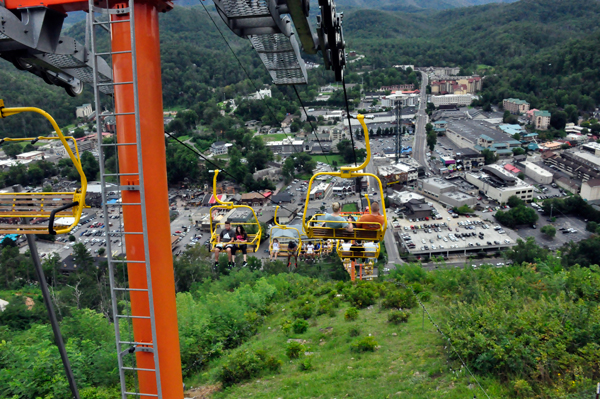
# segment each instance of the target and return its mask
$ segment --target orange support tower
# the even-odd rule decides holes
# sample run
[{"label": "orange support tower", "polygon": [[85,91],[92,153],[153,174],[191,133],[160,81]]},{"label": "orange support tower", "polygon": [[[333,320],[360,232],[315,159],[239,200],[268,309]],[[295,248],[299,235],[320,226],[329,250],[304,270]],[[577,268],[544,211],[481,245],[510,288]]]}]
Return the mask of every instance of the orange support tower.
[{"label": "orange support tower", "polygon": [[[150,260],[152,272],[152,286],[157,340],[156,344],[159,354],[161,389],[163,398],[183,398],[183,388],[174,283],[166,168],[166,153],[164,136],[158,12],[157,6],[151,3],[138,1],[134,5],[137,65],[139,82],[138,91],[144,181],[151,183],[145,185],[146,218]],[[134,113],[134,86],[127,84],[115,86],[115,113]],[[113,54],[113,79],[115,83],[129,82],[133,79],[130,53]],[[131,50],[130,25],[126,23],[112,23],[112,52],[126,52]],[[121,146],[119,150],[120,174],[137,173],[139,165],[136,146]],[[118,143],[136,142],[135,118],[131,115],[116,116]],[[142,216],[140,207],[123,206],[124,231],[142,231]],[[144,260],[143,237],[134,235],[126,239],[127,260]],[[128,263],[128,272],[131,287],[147,288],[144,264]],[[148,319],[133,319],[135,342],[152,342],[150,323]],[[142,293],[131,292],[132,315],[150,316],[147,296]],[[151,372],[138,371],[140,393],[157,393],[155,374]],[[154,364],[152,353],[137,352],[137,367],[141,369],[152,369]],[[122,191],[122,203],[140,203],[140,191]],[[140,184],[136,181],[130,182],[126,176],[121,176],[121,185]],[[128,19],[130,16],[113,16],[111,20]],[[124,5],[116,4],[117,8]]]},{"label": "orange support tower", "polygon": [[[110,26],[111,30],[114,92],[119,158],[120,186],[140,187],[139,179],[122,175],[130,172],[133,176],[143,170],[144,180],[150,184],[145,185],[146,230],[143,230],[142,207],[122,205],[125,233],[135,233],[127,236],[126,247],[130,299],[133,322],[134,346],[137,366],[129,369],[138,372],[138,392],[130,393],[122,392],[122,397],[156,397],[168,399],[183,399],[183,389],[170,234],[170,226],[163,117],[159,30],[159,13],[172,9],[171,1],[155,0],[107,0],[89,2],[84,0],[6,0],[0,5],[12,10],[37,7],[47,7],[63,13],[74,11],[89,11],[90,4],[118,12],[111,12]],[[148,291],[145,264],[145,253],[149,253],[156,342],[153,342],[150,324],[151,309]],[[137,138],[136,119],[132,114],[135,107],[135,85],[131,83],[133,76],[132,54],[136,54],[137,72],[139,83],[137,96],[140,130],[141,134]],[[122,188],[122,203],[139,204],[142,190]],[[135,53],[128,53],[131,49],[131,22],[118,22],[130,18],[126,8],[133,4],[135,33]],[[151,346],[158,352],[159,365],[155,368]],[[143,232],[147,237],[148,247],[146,252],[144,244],[144,236],[133,232]],[[142,170],[138,164],[138,151],[141,151]],[[157,382],[160,378],[161,389],[158,393]],[[156,369],[158,375],[146,370]],[[136,143],[128,147],[122,143]]]}]

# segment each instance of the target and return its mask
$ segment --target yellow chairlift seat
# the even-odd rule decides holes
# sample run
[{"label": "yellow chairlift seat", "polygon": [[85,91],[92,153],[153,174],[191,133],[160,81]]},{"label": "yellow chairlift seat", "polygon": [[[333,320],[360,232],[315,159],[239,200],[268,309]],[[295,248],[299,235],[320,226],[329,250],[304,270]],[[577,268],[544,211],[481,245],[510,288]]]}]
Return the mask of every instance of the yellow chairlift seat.
[{"label": "yellow chairlift seat", "polygon": [[359,244],[348,242],[342,242],[342,240],[339,240],[336,245],[336,249],[338,256],[342,259],[378,259],[380,252],[380,245],[381,244],[367,241],[366,243]]},{"label": "yellow chairlift seat", "polygon": [[[358,228],[354,227],[353,231],[349,231],[345,228],[335,228],[326,226],[329,223],[334,224],[346,224],[347,222],[336,220],[326,220],[324,214],[316,214],[312,216],[307,221],[307,215],[313,183],[316,178],[323,175],[350,179],[361,177],[370,177],[374,178],[378,185],[383,199],[383,188],[380,180],[376,175],[369,173],[362,173],[358,171],[367,167],[371,157],[371,153],[368,130],[364,120],[364,115],[358,115],[357,118],[363,128],[365,139],[367,155],[362,165],[355,167],[344,167],[340,168],[340,172],[320,172],[313,175],[309,182],[302,221],[303,229],[308,238],[333,239],[358,240],[365,241],[381,241],[385,234],[388,223],[371,222],[367,223],[378,227],[374,229]],[[382,213],[384,220],[387,220],[385,206],[382,202],[381,204]]]},{"label": "yellow chairlift seat", "polygon": [[303,242],[301,231],[300,232],[301,226],[296,227],[279,224],[277,221],[277,215],[279,208],[277,205],[274,215],[274,220],[275,226],[271,227],[270,232],[269,252],[272,253],[274,240],[277,239],[279,244],[278,256],[286,257],[289,255],[288,248],[288,243],[292,241],[296,242],[297,246],[295,251],[298,252],[302,246]]},{"label": "yellow chairlift seat", "polygon": [[[220,200],[217,194],[217,177],[220,170],[214,170],[213,191],[213,195],[217,204],[210,208],[210,221],[211,237],[210,241],[211,245],[211,251],[214,252],[217,245],[222,244],[224,249],[226,244],[241,245],[246,244],[248,253],[257,252],[260,245],[262,230],[260,223],[253,208],[246,205],[234,205],[233,202],[224,202]],[[223,243],[219,243],[219,231],[224,227],[225,221],[214,221],[214,215],[219,210],[232,210],[235,209],[248,209],[252,213],[253,221],[247,222],[230,222],[232,229],[235,232],[237,226],[243,226],[246,231],[248,237],[248,241],[234,241]],[[247,232],[250,229],[255,231],[251,233]]]},{"label": "yellow chairlift seat", "polygon": [[[82,168],[76,141],[73,137],[64,135],[51,115],[38,108],[28,107],[5,108],[3,100],[0,100],[0,118],[4,118],[24,112],[30,112],[37,113],[43,116],[50,122],[58,137],[47,137],[43,136],[26,138],[8,138],[0,139],[0,145],[7,142],[29,142],[33,144],[41,140],[59,140],[64,147],[70,159],[73,163],[80,177],[81,187],[71,192],[26,192],[0,193],[0,218],[5,220],[0,223],[0,234],[65,234],[70,232],[79,222],[85,203],[85,199],[87,187],[87,180]],[[30,219],[47,219],[48,223],[38,224],[28,224]],[[69,145],[67,140],[72,141],[75,155]]]}]

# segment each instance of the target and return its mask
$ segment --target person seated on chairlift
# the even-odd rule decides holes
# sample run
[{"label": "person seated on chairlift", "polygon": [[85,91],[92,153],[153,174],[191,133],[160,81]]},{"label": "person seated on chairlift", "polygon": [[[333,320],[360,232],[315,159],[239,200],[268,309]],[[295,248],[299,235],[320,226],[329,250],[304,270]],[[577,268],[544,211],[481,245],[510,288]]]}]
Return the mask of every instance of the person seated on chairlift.
[{"label": "person seated on chairlift", "polygon": [[[230,268],[233,266],[232,259],[232,250],[235,245],[231,242],[235,240],[235,232],[231,229],[231,225],[229,221],[225,221],[225,227],[217,237],[217,243],[214,248],[215,256],[215,269],[218,264],[218,260],[221,250],[225,249],[227,251],[228,259],[228,265]],[[232,244],[225,244],[230,243]]]},{"label": "person seated on chairlift", "polygon": [[323,223],[322,226],[335,229],[344,228],[350,232],[354,231],[353,230],[353,225],[346,219],[340,214],[341,207],[339,202],[332,203],[332,214],[325,213],[322,220],[327,221]]},{"label": "person seated on chairlift", "polygon": [[357,228],[367,229],[372,230],[377,230],[381,228],[386,225],[384,216],[380,214],[380,206],[378,202],[374,201],[371,204],[371,213],[361,216],[357,223]]}]

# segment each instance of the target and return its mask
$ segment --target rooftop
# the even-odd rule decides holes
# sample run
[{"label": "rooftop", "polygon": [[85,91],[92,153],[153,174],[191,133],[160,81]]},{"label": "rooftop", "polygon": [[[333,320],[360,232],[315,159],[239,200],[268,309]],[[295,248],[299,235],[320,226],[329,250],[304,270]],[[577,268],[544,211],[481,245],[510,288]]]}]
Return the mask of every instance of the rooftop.
[{"label": "rooftop", "polygon": [[507,134],[511,136],[515,134],[520,134],[524,133],[524,129],[519,125],[517,124],[502,124],[498,126],[498,128]]},{"label": "rooftop", "polygon": [[551,113],[547,111],[543,110],[539,110],[541,111],[535,111],[534,114],[535,117],[551,117]]},{"label": "rooftop", "polygon": [[591,179],[586,182],[582,183],[589,185],[591,187],[595,187],[600,186],[600,179]]},{"label": "rooftop", "polygon": [[526,161],[522,161],[521,163],[526,169],[535,171],[538,174],[542,176],[551,177],[554,175],[550,172],[544,168],[541,167],[537,165],[532,162]]},{"label": "rooftop", "polygon": [[456,186],[447,180],[439,177],[430,177],[432,178],[421,179],[423,182],[433,186],[435,186],[441,189],[452,187]]},{"label": "rooftop", "polygon": [[483,136],[488,140],[499,142],[506,142],[509,140],[513,140],[511,136],[498,129],[496,129],[494,125],[486,121],[480,120],[461,119],[457,120],[453,120],[449,121],[448,128],[451,131],[463,137],[467,140],[476,145],[478,139]]},{"label": "rooftop", "polygon": [[510,98],[505,100],[506,101],[512,102],[516,104],[530,104],[527,101],[514,98]]}]

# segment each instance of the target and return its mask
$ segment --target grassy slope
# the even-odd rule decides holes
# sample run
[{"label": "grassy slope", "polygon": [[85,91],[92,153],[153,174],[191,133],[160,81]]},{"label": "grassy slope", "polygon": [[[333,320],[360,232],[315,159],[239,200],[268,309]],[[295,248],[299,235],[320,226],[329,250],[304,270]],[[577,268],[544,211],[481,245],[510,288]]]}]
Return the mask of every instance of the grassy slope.
[{"label": "grassy slope", "polygon": [[[361,311],[357,321],[348,322],[343,319],[347,304],[343,304],[333,317],[323,315],[311,320],[309,329],[305,334],[285,336],[279,327],[283,321],[290,318],[289,302],[275,306],[276,312],[269,317],[256,336],[241,347],[254,350],[263,349],[283,361],[282,373],[261,377],[249,382],[231,387],[215,394],[213,398],[324,398],[345,397],[366,399],[399,397],[431,399],[436,398],[460,399],[484,396],[464,371],[454,374],[447,365],[443,340],[427,320],[423,331],[421,313],[416,309],[406,325],[395,326],[386,322],[389,311],[380,311],[379,305]],[[314,352],[313,371],[303,372],[298,370],[299,359],[291,361],[285,357],[286,342],[290,338],[307,340],[307,352]],[[361,337],[372,334],[380,346],[376,352],[361,354],[351,352],[350,345],[359,338],[350,337],[349,332],[354,327],[361,329]],[[509,397],[508,393],[497,382],[479,378],[491,397]],[[197,386],[210,381],[210,376],[220,366],[218,361],[210,365],[211,369],[186,385]],[[438,317],[438,308],[431,304],[427,305],[434,318]],[[325,331],[331,326],[331,332]]]},{"label": "grassy slope", "polygon": [[332,165],[333,161],[337,161],[338,166],[344,165],[346,163],[341,155],[333,154],[329,154],[327,155],[313,155],[312,157],[315,161],[327,163],[327,164]]}]

